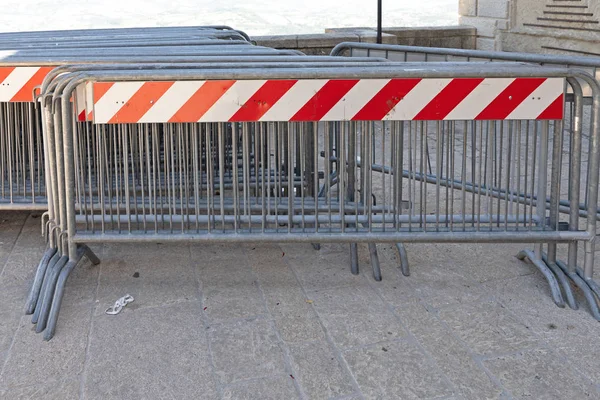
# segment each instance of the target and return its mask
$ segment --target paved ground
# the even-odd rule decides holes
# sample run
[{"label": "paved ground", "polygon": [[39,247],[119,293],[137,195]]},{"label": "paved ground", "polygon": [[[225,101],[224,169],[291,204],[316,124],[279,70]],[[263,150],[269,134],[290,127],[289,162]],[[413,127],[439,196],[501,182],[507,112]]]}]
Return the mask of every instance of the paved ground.
[{"label": "paved ground", "polygon": [[[560,398],[567,399],[600,398],[599,326],[584,307],[578,311],[555,307],[543,278],[534,268],[513,258],[520,246],[407,245],[412,267],[412,277],[401,277],[393,250],[380,245],[384,282],[378,283],[371,278],[367,252],[361,248],[361,276],[349,274],[346,246],[332,245],[315,252],[310,245],[255,246],[135,246],[113,245],[94,248],[103,261],[98,267],[85,262],[70,279],[55,339],[47,343],[31,329],[30,317],[23,315],[23,307],[34,269],[45,248],[39,233],[40,218],[26,214],[2,213],[0,219],[0,399],[137,399],[144,398],[203,399],[327,399],[405,399]],[[103,311],[127,292],[136,298],[119,316],[107,316]]]}]

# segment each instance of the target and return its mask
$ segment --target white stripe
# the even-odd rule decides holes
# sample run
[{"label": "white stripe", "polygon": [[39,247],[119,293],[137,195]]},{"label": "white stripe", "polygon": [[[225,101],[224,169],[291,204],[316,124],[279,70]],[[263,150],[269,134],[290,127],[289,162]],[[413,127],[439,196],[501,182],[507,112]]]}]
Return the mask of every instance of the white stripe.
[{"label": "white stripe", "polygon": [[478,115],[493,101],[497,98],[500,93],[506,89],[514,80],[514,78],[490,78],[484,80],[460,103],[443,119],[448,120],[472,120]]},{"label": "white stripe", "polygon": [[450,83],[453,79],[423,79],[401,100],[396,105],[382,120],[411,120],[426,106],[430,103],[433,98],[439,94],[442,89]]},{"label": "white stripe", "polygon": [[40,68],[38,67],[17,67],[8,75],[4,81],[0,83],[0,102],[7,102],[11,100],[23,87],[35,74]]},{"label": "white stripe", "polygon": [[164,122],[169,121],[176,113],[194,94],[206,81],[176,81],[152,107],[140,118],[139,123]]},{"label": "white stripe", "polygon": [[75,94],[75,103],[77,111],[77,115],[76,116],[79,121],[79,115],[86,110],[86,95],[85,84],[81,84],[77,86]]},{"label": "white stripe", "polygon": [[260,121],[288,121],[315,95],[329,80],[315,79],[317,80],[303,80],[299,81],[286,92],[260,119]]},{"label": "white stripe", "polygon": [[120,82],[114,84],[98,101],[94,106],[94,119],[95,123],[108,123],[115,115],[131,98],[141,87],[146,82]]},{"label": "white stripe", "polygon": [[94,105],[93,102],[93,82],[87,82],[86,85],[85,89],[86,103],[86,119],[88,118],[90,114],[93,110]]},{"label": "white stripe", "polygon": [[344,121],[349,120],[357,114],[390,80],[388,79],[363,79],[358,82],[350,91],[323,116],[322,121]]},{"label": "white stripe", "polygon": [[517,120],[535,119],[555,101],[564,91],[564,80],[561,78],[550,78],[545,81],[528,96],[506,119]]},{"label": "white stripe", "polygon": [[247,101],[255,94],[266,81],[267,80],[254,80],[250,81],[237,81],[230,87],[228,91],[224,93],[206,113],[200,118],[199,122],[227,122],[242,106]]}]

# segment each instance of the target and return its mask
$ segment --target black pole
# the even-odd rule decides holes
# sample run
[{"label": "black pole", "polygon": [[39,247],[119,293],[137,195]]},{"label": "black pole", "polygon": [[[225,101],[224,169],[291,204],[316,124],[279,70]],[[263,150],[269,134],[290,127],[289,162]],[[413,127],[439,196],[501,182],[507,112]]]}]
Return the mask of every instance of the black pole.
[{"label": "black pole", "polygon": [[377,43],[380,44],[382,43],[382,0],[377,0]]}]

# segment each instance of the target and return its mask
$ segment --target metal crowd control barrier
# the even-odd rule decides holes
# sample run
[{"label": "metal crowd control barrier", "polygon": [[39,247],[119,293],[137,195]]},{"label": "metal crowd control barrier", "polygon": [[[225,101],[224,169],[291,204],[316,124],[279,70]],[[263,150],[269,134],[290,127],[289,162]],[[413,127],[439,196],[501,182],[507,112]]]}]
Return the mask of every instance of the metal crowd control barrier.
[{"label": "metal crowd control barrier", "polygon": [[[338,56],[343,55],[366,57],[384,57],[394,61],[407,62],[513,62],[517,61],[545,66],[566,67],[586,72],[600,83],[600,58],[485,51],[370,44],[362,43],[341,43],[332,50],[332,55]],[[593,89],[586,80],[579,80],[582,93],[581,110],[577,108],[575,91],[568,85],[565,100],[565,122],[562,134],[569,147],[565,151],[569,154],[580,151],[578,148],[583,148],[581,171],[584,175],[577,181],[565,171],[562,176],[563,188],[557,206],[560,213],[571,214],[571,200],[570,191],[574,186],[579,192],[579,217],[588,218],[590,210],[586,201],[589,197],[589,191],[595,187],[589,183],[589,172],[591,167],[585,153],[591,153],[593,132],[596,127],[596,112],[593,101]],[[561,283],[569,304],[573,308],[577,308],[567,276],[578,288],[583,288],[588,303],[595,318],[600,321],[597,302],[592,293],[599,297],[600,288],[593,278],[591,270],[585,272],[578,268],[576,275],[560,262],[554,263],[543,256],[536,260],[531,259],[532,254],[521,253],[517,257],[522,259],[527,258],[538,264],[545,263]],[[537,206],[540,198],[533,194],[522,190],[508,192],[501,188],[495,178],[478,183],[473,181],[465,184],[464,190],[475,193],[482,190],[491,192],[493,197],[504,199],[511,197],[518,198],[520,202],[524,202]],[[463,183],[443,178],[439,183],[445,187],[457,187]],[[436,173],[431,171],[423,178],[431,183],[438,181]],[[493,142],[493,151],[502,153],[502,143]],[[555,208],[551,198],[546,197],[546,207],[550,209]],[[575,143],[576,130],[581,132],[581,144]],[[556,251],[554,245],[549,245],[548,252],[553,255]],[[574,222],[561,221],[564,229]],[[600,218],[600,208],[590,215]],[[386,166],[373,166],[385,170]]]},{"label": "metal crowd control barrier", "polygon": [[231,34],[235,35],[239,35],[249,42],[251,41],[249,36],[244,32],[225,25],[214,25],[216,26],[154,27],[126,28],[89,29],[77,30],[32,31],[20,32],[10,32],[0,33],[0,40],[15,40],[26,39],[32,41],[59,41],[64,40],[68,41],[94,37],[94,38],[101,39],[128,38],[158,36],[164,38],[186,36],[190,37],[198,34],[203,35],[207,33],[224,37]]},{"label": "metal crowd control barrier", "polygon": [[[156,43],[154,38],[147,38],[142,47],[133,47],[121,48],[116,41],[111,42],[113,47],[102,48],[104,42],[89,35],[90,41],[81,48],[56,48],[50,45],[48,49],[12,50],[4,53],[0,52],[0,209],[12,209],[43,210],[47,209],[43,161],[44,154],[41,136],[41,117],[32,95],[33,89],[41,84],[44,77],[53,67],[72,62],[84,63],[129,62],[190,62],[200,58],[212,57],[216,59],[228,58],[238,60],[242,57],[268,55],[272,56],[297,55],[296,51],[276,50],[264,47],[250,46],[248,42],[237,40],[203,39],[190,46],[191,41],[175,46],[168,45],[161,39]],[[205,35],[222,31],[203,29]],[[95,48],[88,48],[89,43],[95,43]],[[123,41],[130,47],[133,41]]]},{"label": "metal crowd control barrier", "polygon": [[[91,66],[57,76],[41,95],[46,112],[45,129],[53,210],[51,250],[45,254],[35,276],[42,289],[35,303],[34,322],[47,340],[53,337],[66,279],[84,254],[99,262],[84,244],[98,242],[331,242],[354,243],[450,242],[535,243],[568,244],[567,270],[576,275],[578,242],[585,245],[583,264],[586,276],[591,276],[594,260],[596,218],[579,219],[579,189],[575,183],[569,187],[569,229],[563,231],[558,207],[564,170],[577,179],[581,173],[581,152],[573,152],[566,160],[562,158],[565,85],[572,87],[577,113],[581,113],[583,98],[579,80],[587,82],[593,91],[594,111],[587,204],[590,211],[597,208],[600,88],[590,75],[573,69],[532,67],[520,64],[480,64],[308,63],[297,65],[224,64],[169,70],[144,69],[97,71]],[[550,197],[552,207],[539,207],[516,196],[494,197],[491,188],[480,185],[493,177],[507,194],[524,189],[529,196]],[[545,263],[536,263],[550,284],[556,304],[565,305],[558,283]],[[434,152],[425,145],[430,126],[444,125],[449,120],[453,121],[450,130],[436,129]],[[509,144],[505,153],[497,154],[492,149],[496,139]],[[579,123],[572,136],[576,148],[582,144]],[[506,161],[496,169],[484,168],[499,159]],[[471,181],[479,185],[477,191],[465,190]],[[556,253],[548,252],[549,265],[555,262]],[[430,169],[437,172],[433,184],[428,178]],[[86,121],[78,120],[83,103]],[[457,185],[442,186],[442,180],[449,180]]]}]

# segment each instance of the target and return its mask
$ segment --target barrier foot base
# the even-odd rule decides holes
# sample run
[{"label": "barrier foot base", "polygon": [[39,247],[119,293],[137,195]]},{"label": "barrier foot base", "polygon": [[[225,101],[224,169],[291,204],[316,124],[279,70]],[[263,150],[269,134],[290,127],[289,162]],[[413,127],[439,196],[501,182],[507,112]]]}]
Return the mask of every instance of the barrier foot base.
[{"label": "barrier foot base", "polygon": [[557,260],[556,264],[572,281],[575,286],[581,289],[588,304],[591,313],[594,318],[598,321],[600,321],[600,310],[598,306],[594,292],[590,287],[586,281],[575,272],[570,272],[567,266],[561,260]]},{"label": "barrier foot base", "polygon": [[313,243],[311,244],[314,250],[319,251],[321,249],[321,245],[318,243]]},{"label": "barrier foot base", "polygon": [[381,271],[376,245],[375,243],[369,243],[368,245],[373,272],[373,276],[376,282],[377,281],[381,281],[382,279]]},{"label": "barrier foot base", "polygon": [[49,261],[45,271],[42,284],[34,310],[32,317],[32,323],[35,324],[37,323],[41,311],[44,294],[48,287],[50,278],[50,274],[57,262],[60,260],[61,256],[57,250]]},{"label": "barrier foot base", "polygon": [[542,255],[542,259],[545,263],[551,270],[554,274],[558,281],[561,285],[563,289],[566,299],[567,303],[571,309],[577,310],[578,306],[574,297],[569,279],[567,277],[561,268],[556,264],[558,263],[549,262],[547,256],[544,252]]},{"label": "barrier foot base", "polygon": [[76,257],[74,260],[69,260],[60,272],[56,283],[46,326],[44,333],[44,340],[48,341],[53,338],[55,331],[64,293],[66,282],[73,269],[79,264],[84,255],[96,266],[100,261],[96,255],[85,245],[78,246]]},{"label": "barrier foot base", "polygon": [[562,296],[561,290],[556,278],[552,272],[543,260],[538,259],[534,253],[530,250],[524,250],[519,252],[516,257],[521,260],[527,259],[535,266],[539,269],[546,279],[550,287],[552,295],[553,300],[556,305],[561,308],[565,308],[565,302]]},{"label": "barrier foot base", "polygon": [[410,276],[410,272],[408,258],[406,250],[403,244],[401,243],[396,243],[396,247],[399,255],[400,261],[400,265],[401,271],[404,276]]},{"label": "barrier foot base", "polygon": [[53,256],[57,250],[56,248],[48,248],[45,252],[37,268],[33,283],[30,290],[25,307],[25,311],[26,315],[31,315],[35,310],[36,305],[38,301],[44,278],[47,269],[50,261]]},{"label": "barrier foot base", "polygon": [[40,333],[45,329],[57,281],[60,273],[68,261],[69,257],[64,254],[52,268],[48,277],[48,283],[44,292],[41,293],[41,306],[36,325],[36,333]]}]

